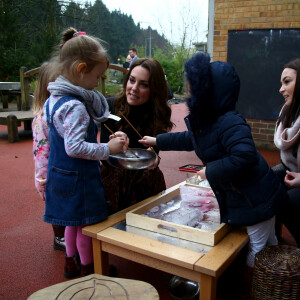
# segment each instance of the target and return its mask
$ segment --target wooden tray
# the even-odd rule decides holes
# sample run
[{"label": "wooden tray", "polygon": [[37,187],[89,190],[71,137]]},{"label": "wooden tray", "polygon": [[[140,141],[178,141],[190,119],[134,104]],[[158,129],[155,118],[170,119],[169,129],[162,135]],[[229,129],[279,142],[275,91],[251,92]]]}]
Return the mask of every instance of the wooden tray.
[{"label": "wooden tray", "polygon": [[163,203],[167,203],[180,195],[180,185],[188,185],[184,183],[181,183],[168,190],[168,192],[153,196],[153,200],[146,204],[142,205],[135,209],[126,213],[126,224],[131,226],[136,227],[155,232],[186,240],[211,246],[215,246],[230,230],[230,226],[226,224],[222,223],[213,231],[209,231],[188,226],[174,223],[150,217],[144,215],[152,208]]}]

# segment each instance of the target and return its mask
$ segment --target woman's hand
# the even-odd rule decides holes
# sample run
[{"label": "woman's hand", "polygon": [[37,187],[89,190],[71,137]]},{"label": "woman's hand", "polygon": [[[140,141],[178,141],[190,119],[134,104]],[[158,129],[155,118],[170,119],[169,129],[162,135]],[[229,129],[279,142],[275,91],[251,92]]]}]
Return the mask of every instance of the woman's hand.
[{"label": "woman's hand", "polygon": [[287,171],[287,173],[285,177],[284,181],[287,186],[291,188],[299,187],[300,185],[300,173]]},{"label": "woman's hand", "polygon": [[[153,170],[153,169],[157,168],[160,162],[161,158],[157,155],[154,163],[152,163],[154,164],[148,167],[149,170]],[[153,148],[148,148],[147,151],[154,151]]]},{"label": "woman's hand", "polygon": [[143,144],[145,147],[149,147],[157,145],[156,144],[156,139],[155,137],[145,136],[143,138],[138,141],[138,142]]},{"label": "woman's hand", "polygon": [[205,180],[206,178],[206,173],[205,175],[206,167],[204,167],[199,171],[198,170],[197,175],[201,177],[201,179]]},{"label": "woman's hand", "polygon": [[124,132],[118,131],[111,135],[109,136],[110,142],[109,140],[108,144],[110,151],[111,154],[114,154],[118,152],[122,151],[126,154],[129,143],[129,139],[127,135]]}]

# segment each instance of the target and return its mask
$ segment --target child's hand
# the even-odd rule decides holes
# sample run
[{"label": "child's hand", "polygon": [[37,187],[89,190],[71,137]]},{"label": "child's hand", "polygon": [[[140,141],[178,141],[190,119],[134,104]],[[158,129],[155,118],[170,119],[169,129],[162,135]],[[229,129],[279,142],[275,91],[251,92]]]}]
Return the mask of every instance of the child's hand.
[{"label": "child's hand", "polygon": [[45,201],[45,186],[41,186],[40,189],[39,191],[38,189],[38,192],[43,201]]},{"label": "child's hand", "polygon": [[121,151],[124,151],[124,146],[125,148],[125,152],[128,150],[126,150],[127,148],[125,142],[125,140],[119,137],[113,137],[108,143],[109,148],[110,152],[110,154],[114,154]]},{"label": "child's hand", "polygon": [[109,136],[109,138],[110,140],[114,138],[119,137],[123,139],[124,139],[125,142],[128,146],[129,142],[129,139],[126,133],[125,133],[121,131],[118,131],[113,134]]},{"label": "child's hand", "polygon": [[138,142],[142,143],[145,147],[155,146],[156,144],[156,138],[148,136],[144,136],[143,138],[138,141]]},{"label": "child's hand", "polygon": [[128,145],[129,143],[129,139],[126,133],[125,133],[121,131],[118,131],[114,133],[115,135],[116,136],[124,139],[126,144]]},{"label": "child's hand", "polygon": [[300,173],[294,172],[290,172],[288,170],[284,180],[286,185],[291,188],[299,187],[300,185]]},{"label": "child's hand", "polygon": [[127,152],[127,148],[129,143],[129,139],[127,135],[124,133],[120,131],[118,131],[109,137],[110,141],[109,140],[108,144],[110,151],[111,154],[114,154],[118,152],[122,151],[125,153]]},{"label": "child's hand", "polygon": [[198,170],[197,175],[201,177],[201,179],[205,180],[206,178],[206,173],[205,175],[206,167],[204,167],[199,171]]}]

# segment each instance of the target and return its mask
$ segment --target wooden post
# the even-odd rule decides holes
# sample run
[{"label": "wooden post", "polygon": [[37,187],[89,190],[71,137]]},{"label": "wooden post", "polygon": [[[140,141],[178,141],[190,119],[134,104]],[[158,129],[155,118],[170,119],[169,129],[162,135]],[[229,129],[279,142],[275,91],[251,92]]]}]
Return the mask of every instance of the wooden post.
[{"label": "wooden post", "polygon": [[3,106],[3,110],[4,109],[8,108],[8,95],[7,93],[3,91],[4,92],[0,92],[1,97]]},{"label": "wooden post", "polygon": [[22,110],[28,110],[30,109],[29,100],[29,82],[27,78],[25,77],[25,73],[27,69],[26,67],[21,67],[20,69],[20,73],[21,91],[21,96]]},{"label": "wooden post", "polygon": [[7,120],[8,134],[8,142],[11,143],[18,142],[19,140],[18,131],[18,127],[17,125],[18,121],[16,116],[11,114],[7,116]]},{"label": "wooden post", "polygon": [[22,106],[21,100],[22,98],[20,94],[16,94],[16,97],[15,95],[17,102],[17,110],[20,111],[21,111],[22,107],[21,104]]},{"label": "wooden post", "polygon": [[99,88],[101,93],[105,96],[105,81],[107,77],[104,75],[100,78],[99,84]]}]

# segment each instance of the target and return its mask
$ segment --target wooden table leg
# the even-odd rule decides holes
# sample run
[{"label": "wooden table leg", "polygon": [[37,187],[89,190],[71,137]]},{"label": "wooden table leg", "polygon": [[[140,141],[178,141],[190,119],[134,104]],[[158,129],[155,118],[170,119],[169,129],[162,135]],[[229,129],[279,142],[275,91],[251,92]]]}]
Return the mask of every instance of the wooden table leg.
[{"label": "wooden table leg", "polygon": [[109,273],[108,254],[108,253],[102,251],[101,246],[101,241],[93,238],[92,241],[93,245],[93,249],[94,267],[94,273],[102,275],[108,275]]},{"label": "wooden table leg", "polygon": [[20,111],[22,107],[21,106],[21,95],[16,95],[17,109],[19,111]]},{"label": "wooden table leg", "polygon": [[17,117],[14,115],[10,115],[8,116],[7,117],[8,138],[8,142],[11,143],[18,142],[19,140],[18,131],[18,127],[17,122],[18,124]]},{"label": "wooden table leg", "polygon": [[205,300],[209,299],[212,300],[216,300],[216,296],[217,280],[215,277],[209,276],[204,274],[200,274],[200,291],[199,300]]},{"label": "wooden table leg", "polygon": [[8,94],[4,92],[3,93],[2,91],[1,96],[3,107],[3,109],[8,108]]}]

